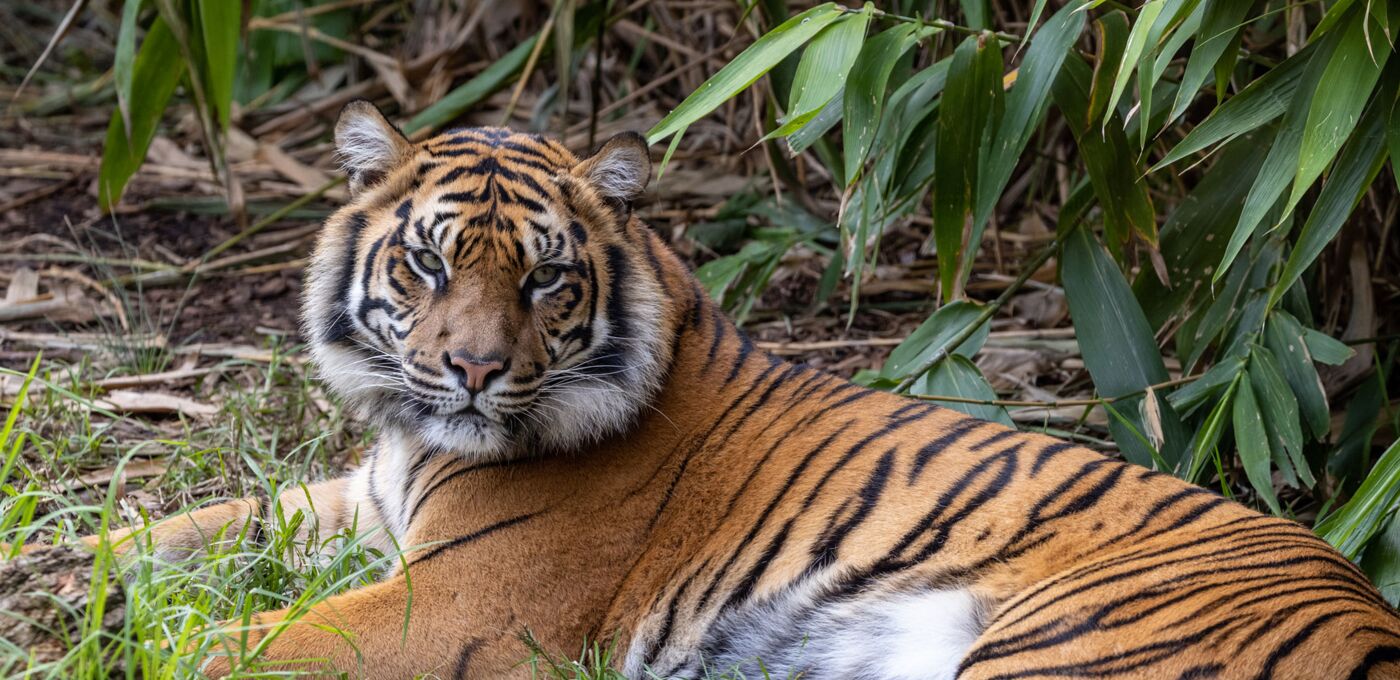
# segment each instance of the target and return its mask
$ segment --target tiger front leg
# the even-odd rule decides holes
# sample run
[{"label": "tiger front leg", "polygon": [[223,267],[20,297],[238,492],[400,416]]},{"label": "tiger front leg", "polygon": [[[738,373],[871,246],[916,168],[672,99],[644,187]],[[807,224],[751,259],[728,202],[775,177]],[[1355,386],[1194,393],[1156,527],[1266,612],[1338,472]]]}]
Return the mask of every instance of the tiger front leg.
[{"label": "tiger front leg", "polygon": [[[177,561],[210,551],[229,547],[242,536],[257,539],[266,524],[275,521],[268,499],[247,497],[213,505],[165,518],[144,527],[113,529],[104,535],[96,534],[82,537],[79,542],[95,551],[105,542],[115,556],[131,555],[139,544],[150,544],[155,557],[162,561]],[[326,537],[339,532],[355,521],[360,521],[347,498],[348,478],[337,478],[286,490],[277,497],[284,517],[290,517],[300,510],[304,515],[293,541],[301,545],[313,536]],[[26,554],[50,548],[50,544],[29,542],[19,552]],[[249,525],[256,522],[264,526]]]},{"label": "tiger front leg", "polygon": [[303,610],[289,609],[257,614],[247,626],[236,620],[224,623],[221,639],[210,645],[208,662],[201,669],[209,678],[222,678],[234,673],[291,672],[317,678],[499,677],[510,674],[524,657],[523,648],[508,626],[482,626],[464,610],[447,569],[436,573],[412,572],[408,578],[402,573],[363,588],[323,600]]}]

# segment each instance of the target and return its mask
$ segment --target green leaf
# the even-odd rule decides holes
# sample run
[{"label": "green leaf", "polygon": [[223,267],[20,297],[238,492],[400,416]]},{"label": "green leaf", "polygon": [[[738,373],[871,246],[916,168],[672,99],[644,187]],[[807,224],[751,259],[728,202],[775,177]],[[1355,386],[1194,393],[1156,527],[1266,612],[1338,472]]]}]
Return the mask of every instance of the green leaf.
[{"label": "green leaf", "polygon": [[880,373],[884,378],[903,378],[939,353],[956,354],[971,357],[980,349],[990,332],[990,325],[985,321],[970,338],[955,348],[946,347],[964,328],[975,321],[982,312],[981,307],[975,303],[964,301],[956,301],[944,305],[928,318],[897,347],[891,352]]},{"label": "green leaf", "polygon": [[[823,138],[825,134],[834,128],[843,118],[843,89],[823,106],[821,110],[804,125],[786,137],[789,153],[793,155],[797,155],[809,148]],[[845,184],[844,180],[839,180],[838,185]],[[835,170],[841,169],[836,166]]]},{"label": "green leaf", "polygon": [[117,40],[114,51],[113,68],[114,88],[120,113],[125,129],[129,131],[132,127],[130,109],[133,92],[133,70],[136,52],[137,18],[144,2],[140,0],[130,0],[123,5]]},{"label": "green leaf", "polygon": [[1168,380],[1168,375],[1151,330],[1127,283],[1113,262],[1099,245],[1093,243],[1087,229],[1073,230],[1065,242],[1060,274],[1066,293],[1075,330],[1086,365],[1100,394],[1109,398],[1121,397]]},{"label": "green leaf", "polygon": [[[1110,257],[1091,238],[1087,229],[1082,227],[1069,232],[1064,243],[1060,271],[1082,356],[1100,395],[1107,398],[1121,398],[1167,380],[1168,376],[1152,332],[1128,285]],[[1179,419],[1168,403],[1157,403],[1167,440],[1162,448],[1168,461],[1174,460],[1184,448],[1185,442],[1175,440]],[[1152,452],[1143,450],[1132,437],[1123,437],[1128,426],[1112,421],[1115,440],[1132,462],[1144,465],[1152,464]],[[1140,418],[1135,409],[1121,408],[1125,419]],[[1133,423],[1133,429],[1144,431],[1143,421]],[[1135,407],[1140,398],[1127,402]]]},{"label": "green leaf", "polygon": [[1233,408],[1235,394],[1239,389],[1244,373],[1237,371],[1220,399],[1212,408],[1205,421],[1194,437],[1190,447],[1192,452],[1190,465],[1180,477],[1193,483],[1198,477],[1206,462],[1218,445]]},{"label": "green leaf", "polygon": [[[1324,70],[1336,51],[1339,33],[1334,33],[1323,39],[1310,60],[1295,95],[1286,110],[1270,150],[1251,189],[1214,276],[1216,283],[1223,276],[1248,239],[1254,234],[1296,174],[1301,143],[1313,94],[1317,89]],[[1286,209],[1279,217],[1289,214]]]},{"label": "green leaf", "polygon": [[1253,388],[1248,380],[1242,380],[1235,395],[1232,418],[1236,442],[1242,466],[1251,485],[1275,515],[1282,513],[1273,488],[1268,440],[1262,415],[1257,405]]},{"label": "green leaf", "polygon": [[1172,109],[1167,119],[1168,123],[1182,115],[1216,65],[1227,52],[1233,43],[1234,36],[1243,31],[1243,21],[1254,0],[1212,0],[1205,3],[1204,15],[1195,37],[1195,41]]},{"label": "green leaf", "polygon": [[1304,339],[1308,350],[1313,357],[1315,361],[1330,365],[1341,365],[1355,355],[1355,351],[1344,343],[1314,329],[1304,329]]},{"label": "green leaf", "polygon": [[1036,0],[1027,23],[1025,33],[1022,39],[1022,47],[1029,40],[1033,31],[1038,24],[1046,5],[1046,0]]},{"label": "green leaf", "polygon": [[[1090,69],[1076,56],[1066,62],[1053,90],[1055,103],[1064,113],[1090,178],[1095,194],[1104,210],[1105,232],[1114,251],[1118,253],[1131,234],[1136,232],[1152,245],[1157,241],[1156,219],[1143,174],[1134,161],[1134,156],[1121,125],[1115,123],[1098,129],[1091,127],[1085,107],[1090,100]],[[1116,114],[1110,111],[1109,118],[1117,120]]]},{"label": "green leaf", "polygon": [[1371,539],[1385,524],[1400,498],[1400,441],[1396,441],[1385,451],[1350,500],[1318,522],[1314,527],[1314,531],[1349,559],[1357,559]]},{"label": "green leaf", "polygon": [[[1254,390],[1256,399],[1263,413],[1271,451],[1284,456],[1303,483],[1311,488],[1316,482],[1303,455],[1303,436],[1297,401],[1273,353],[1266,348],[1256,345],[1252,349],[1249,365],[1249,380]],[[1280,463],[1280,470],[1286,470],[1285,464]]]},{"label": "green leaf", "polygon": [[1247,133],[1269,122],[1283,114],[1294,97],[1306,68],[1317,49],[1317,44],[1311,44],[1264,74],[1216,109],[1189,133],[1160,161],[1149,170],[1155,172],[1203,149]]},{"label": "green leaf", "polygon": [[1121,97],[1135,68],[1153,36],[1157,18],[1165,6],[1167,0],[1150,0],[1139,8],[1137,17],[1128,38],[1107,104],[1107,108],[1113,108]]},{"label": "green leaf", "polygon": [[1325,392],[1304,339],[1303,328],[1295,318],[1280,309],[1271,314],[1266,326],[1265,344],[1277,359],[1285,378],[1297,401],[1302,420],[1308,427],[1315,439],[1324,440],[1330,432],[1329,409]]},{"label": "green leaf", "polygon": [[1160,231],[1161,254],[1168,271],[1170,288],[1163,284],[1150,267],[1144,267],[1134,284],[1134,290],[1152,326],[1159,328],[1173,315],[1189,310],[1198,300],[1209,298],[1213,292],[1210,286],[1211,275],[1219,261],[1228,237],[1259,167],[1269,148],[1260,142],[1263,135],[1254,131],[1232,141],[1218,152],[1200,180],[1169,214]]},{"label": "green leaf", "polygon": [[1235,356],[1226,358],[1209,369],[1196,380],[1172,393],[1168,398],[1169,403],[1183,416],[1188,416],[1214,394],[1233,383],[1245,368],[1245,359]]},{"label": "green leaf", "polygon": [[961,254],[976,181],[981,144],[996,109],[1002,89],[1001,78],[1002,63],[999,42],[971,35],[959,45],[954,54],[941,104],[936,132],[933,204],[933,226],[943,298],[953,299],[956,285],[964,276]]},{"label": "green leaf", "polygon": [[1386,126],[1387,132],[1387,142],[1391,163],[1392,174],[1398,189],[1400,189],[1400,96],[1392,105],[1389,117],[1389,121]]},{"label": "green leaf", "polygon": [[1368,544],[1359,565],[1392,607],[1400,603],[1400,518],[1400,514],[1392,511],[1384,529],[1375,535]]},{"label": "green leaf", "polygon": [[1388,48],[1371,55],[1370,40],[1381,41],[1381,36],[1367,34],[1367,13],[1358,10],[1343,30],[1340,43],[1324,69],[1307,115],[1293,188],[1285,209],[1289,212],[1335,156],[1358,122],[1391,52]]},{"label": "green leaf", "polygon": [[746,88],[844,14],[843,10],[833,3],[824,3],[791,18],[761,37],[697,89],[647,133],[648,143],[656,143],[682,130],[709,113]]},{"label": "green leaf", "polygon": [[879,128],[890,74],[902,55],[916,42],[912,38],[916,27],[911,24],[900,24],[874,36],[864,44],[850,74],[842,99],[844,122],[842,138],[845,176],[847,187],[853,182],[864,162]]},{"label": "green leaf", "polygon": [[764,139],[787,136],[803,126],[818,114],[825,105],[832,100],[846,82],[847,75],[860,54],[873,6],[868,2],[863,11],[842,17],[815,36],[804,51],[795,73],[786,114],[781,126],[766,135]]},{"label": "green leaf", "polygon": [[131,101],[131,128],[126,130],[120,111],[114,111],[107,131],[99,173],[99,204],[104,211],[110,211],[119,200],[129,179],[141,165],[166,106],[184,71],[184,63],[173,35],[162,19],[156,18],[138,52],[132,74],[133,91],[141,93]]},{"label": "green leaf", "polygon": [[1104,120],[1105,113],[1109,110],[1109,98],[1113,87],[1114,65],[1123,63],[1123,53],[1127,43],[1130,28],[1128,18],[1123,12],[1116,10],[1099,18],[1094,24],[1097,47],[1094,60],[1092,83],[1085,120],[1073,123],[1086,129]]},{"label": "green leaf", "polygon": [[[1339,232],[1348,217],[1369,188],[1384,163],[1387,147],[1383,141],[1390,102],[1383,97],[1371,106],[1356,132],[1343,150],[1321,191],[1271,294],[1270,305],[1276,304]],[[1396,78],[1391,76],[1388,88],[1390,98],[1394,99]]]},{"label": "green leaf", "polygon": [[[523,67],[539,38],[537,34],[519,44],[474,77],[455,88],[433,104],[416,115],[403,126],[404,134],[411,134],[424,129],[432,130],[446,124],[460,115],[472,106],[504,87],[514,78]],[[550,49],[548,42],[542,49],[542,53]]]},{"label": "green leaf", "polygon": [[[948,396],[987,401],[995,400],[997,396],[974,363],[962,355],[953,355],[940,364],[916,385],[915,393],[934,396]],[[983,420],[1000,423],[1009,427],[1016,426],[1004,408],[995,405],[954,402],[935,402],[944,406]]]},{"label": "green leaf", "polygon": [[241,23],[241,2],[202,2],[197,4],[204,49],[205,68],[210,100],[222,128],[226,130],[229,124]]},{"label": "green leaf", "polygon": [[975,209],[971,234],[967,240],[969,247],[980,244],[982,232],[1022,153],[1045,113],[1050,99],[1049,94],[1072,44],[1079,38],[1085,24],[1085,0],[1072,0],[1050,17],[1032,38],[1019,68],[1015,84],[1006,95],[1004,112],[992,141],[979,167]]}]

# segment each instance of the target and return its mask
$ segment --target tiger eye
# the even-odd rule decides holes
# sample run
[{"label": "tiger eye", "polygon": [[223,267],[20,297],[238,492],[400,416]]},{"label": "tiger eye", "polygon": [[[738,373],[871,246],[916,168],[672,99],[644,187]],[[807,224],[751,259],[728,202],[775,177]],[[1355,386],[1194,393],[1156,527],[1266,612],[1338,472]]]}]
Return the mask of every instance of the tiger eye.
[{"label": "tiger eye", "polygon": [[533,271],[531,275],[532,280],[535,285],[540,286],[548,285],[554,281],[559,277],[559,270],[555,267],[546,265],[538,268]]},{"label": "tiger eye", "polygon": [[424,250],[414,252],[415,258],[420,266],[429,271],[434,272],[442,271],[443,263],[439,256],[429,251]]}]

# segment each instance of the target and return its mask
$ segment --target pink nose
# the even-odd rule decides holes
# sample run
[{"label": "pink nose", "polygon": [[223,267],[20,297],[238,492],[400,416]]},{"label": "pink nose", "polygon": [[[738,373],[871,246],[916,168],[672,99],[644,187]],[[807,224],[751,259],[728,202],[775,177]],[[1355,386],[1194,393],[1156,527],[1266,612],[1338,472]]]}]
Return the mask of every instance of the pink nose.
[{"label": "pink nose", "polygon": [[483,390],[491,379],[505,370],[505,363],[498,359],[482,359],[461,351],[456,351],[449,354],[448,360],[451,366],[459,371],[464,385],[470,393],[474,394]]}]

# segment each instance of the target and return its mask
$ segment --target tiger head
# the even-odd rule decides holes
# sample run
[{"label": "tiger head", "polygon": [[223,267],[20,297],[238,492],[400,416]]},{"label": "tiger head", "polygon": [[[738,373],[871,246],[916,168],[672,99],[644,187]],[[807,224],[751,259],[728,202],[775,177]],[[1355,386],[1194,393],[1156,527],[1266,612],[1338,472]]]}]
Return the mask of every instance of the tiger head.
[{"label": "tiger head", "polygon": [[379,426],[413,438],[431,448],[483,461],[572,449],[625,428],[654,396],[670,358],[670,343],[662,337],[669,306],[641,235],[646,228],[631,214],[630,203],[649,181],[650,163],[645,141],[636,134],[619,134],[582,161],[552,139],[495,128],[455,129],[417,144],[406,139],[371,103],[348,104],[335,126],[336,150],[349,181],[351,200],[327,220],[309,265],[303,312],[304,331],[323,380],[352,407]]}]

